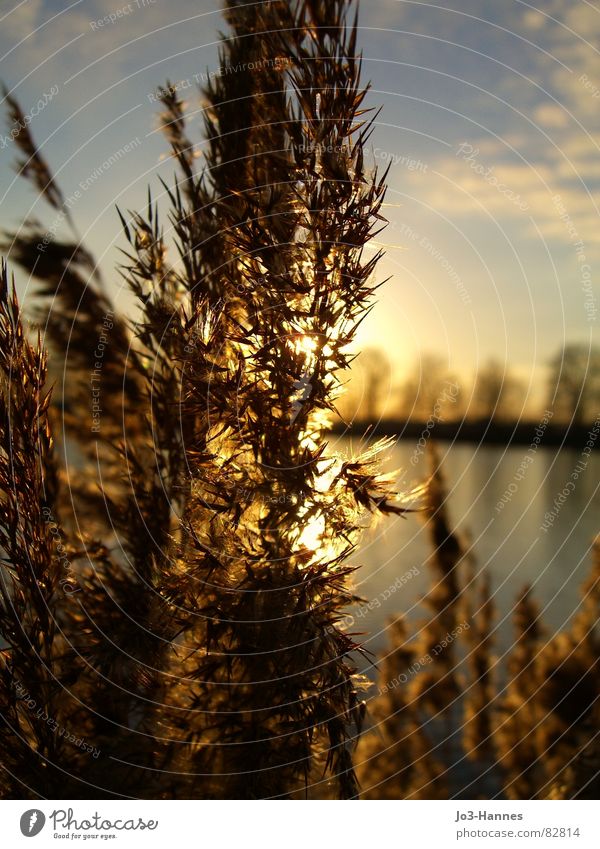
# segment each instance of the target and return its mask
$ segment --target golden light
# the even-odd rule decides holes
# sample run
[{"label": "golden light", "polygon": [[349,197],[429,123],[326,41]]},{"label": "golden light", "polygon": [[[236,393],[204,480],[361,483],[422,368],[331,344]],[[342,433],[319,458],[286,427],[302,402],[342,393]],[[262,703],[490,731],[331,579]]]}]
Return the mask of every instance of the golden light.
[{"label": "golden light", "polygon": [[[318,550],[323,554],[323,537],[326,531],[326,519],[323,511],[317,510],[307,521],[297,539],[297,543],[300,548],[305,548],[314,552]],[[318,465],[319,472],[315,480],[315,490],[324,494],[328,492],[343,462],[341,457],[322,461]],[[334,541],[328,540],[326,546],[327,554],[334,554],[336,547]],[[299,518],[301,523],[303,516],[307,514],[310,508],[302,506],[299,511]]]},{"label": "golden light", "polygon": [[311,358],[318,346],[318,342],[315,337],[307,334],[298,334],[288,339],[288,342],[293,351],[297,354],[305,354],[307,361]]},{"label": "golden light", "polygon": [[323,535],[325,531],[325,518],[322,513],[318,513],[309,520],[298,538],[298,543],[299,547],[308,549],[316,552],[320,547]]}]

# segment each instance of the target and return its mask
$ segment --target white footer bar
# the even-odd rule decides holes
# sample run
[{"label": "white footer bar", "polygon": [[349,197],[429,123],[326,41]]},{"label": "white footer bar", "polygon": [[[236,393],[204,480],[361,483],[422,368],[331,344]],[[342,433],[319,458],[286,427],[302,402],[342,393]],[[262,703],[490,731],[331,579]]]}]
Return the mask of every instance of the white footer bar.
[{"label": "white footer bar", "polygon": [[206,847],[212,849],[234,849],[257,846],[261,849],[341,849],[350,845],[367,849],[374,844],[387,848],[442,849],[449,847],[572,847],[576,849],[598,849],[600,845],[600,827],[598,823],[598,803],[590,801],[489,802],[483,801],[391,801],[356,802],[282,801],[90,801],[10,801],[0,802],[0,830],[3,846],[60,846],[69,843],[134,847]]}]

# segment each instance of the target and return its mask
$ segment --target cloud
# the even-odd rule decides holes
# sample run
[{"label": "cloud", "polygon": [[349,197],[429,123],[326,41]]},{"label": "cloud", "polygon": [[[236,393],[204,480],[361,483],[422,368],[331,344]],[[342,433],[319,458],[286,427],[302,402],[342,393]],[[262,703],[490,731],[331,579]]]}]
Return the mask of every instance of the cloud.
[{"label": "cloud", "polygon": [[28,36],[40,25],[42,16],[41,15],[43,0],[25,0],[25,2],[15,3],[9,12],[4,12],[0,26],[2,34],[2,42],[8,49]]},{"label": "cloud", "polygon": [[545,47],[550,54],[561,63],[551,68],[546,57],[537,57],[537,77],[546,88],[550,83],[562,105],[574,113],[580,121],[598,123],[598,99],[594,97],[594,86],[600,86],[598,70],[600,66],[600,53],[597,46],[600,41],[600,9],[589,2],[550,4],[549,9],[551,14],[545,18],[545,25],[539,36],[544,38]]},{"label": "cloud", "polygon": [[535,121],[547,128],[563,128],[568,126],[569,122],[569,117],[563,108],[555,104],[541,104],[535,108],[532,116]]},{"label": "cloud", "polygon": [[563,246],[573,244],[572,234],[554,197],[560,195],[562,205],[580,238],[585,241],[587,255],[600,257],[600,245],[597,239],[598,215],[594,205],[594,194],[586,190],[587,182],[600,177],[600,161],[590,158],[570,158],[569,153],[579,154],[582,148],[580,140],[574,137],[566,146],[565,156],[561,157],[561,151],[555,151],[552,157],[535,156],[523,162],[498,141],[484,138],[470,141],[471,147],[442,156],[430,164],[426,173],[403,174],[404,191],[407,183],[421,203],[453,219],[460,215],[464,220],[492,216],[519,239],[539,240],[540,235]]},{"label": "cloud", "polygon": [[540,30],[547,24],[547,18],[545,14],[538,10],[528,10],[523,14],[522,21],[526,28],[533,30]]},{"label": "cloud", "polygon": [[[47,59],[46,68],[50,68],[55,77],[65,78],[99,60],[93,67],[100,71],[104,87],[122,77],[125,71],[141,61],[157,60],[188,47],[192,36],[184,22],[195,17],[190,26],[197,38],[199,32],[208,42],[217,38],[217,30],[221,22],[219,0],[179,0],[175,3],[164,0],[128,0],[95,0],[81,4],[63,4],[56,10],[48,0],[28,0],[7,19],[12,21],[13,32],[0,26],[0,53],[14,42],[16,32],[29,36],[26,49],[10,56],[9,68],[12,77],[24,76],[35,66]],[[106,17],[115,15],[117,20],[107,22]]]}]

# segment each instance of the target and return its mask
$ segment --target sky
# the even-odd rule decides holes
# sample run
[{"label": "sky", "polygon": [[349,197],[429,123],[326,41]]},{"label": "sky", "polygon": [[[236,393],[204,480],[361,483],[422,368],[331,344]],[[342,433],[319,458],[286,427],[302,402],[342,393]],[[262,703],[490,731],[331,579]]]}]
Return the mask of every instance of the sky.
[{"label": "sky", "polygon": [[[593,343],[598,309],[600,145],[600,4],[584,0],[536,2],[467,0],[433,3],[408,0],[366,0],[361,4],[359,43],[364,55],[363,76],[372,83],[368,105],[381,108],[367,154],[373,164],[391,165],[385,211],[389,224],[374,247],[387,248],[378,274],[391,278],[381,290],[379,303],[361,330],[360,345],[379,347],[392,364],[394,380],[400,380],[423,352],[438,352],[456,374],[467,375],[491,357],[501,360],[525,381],[532,406],[542,398],[548,360],[565,342]],[[188,105],[193,136],[200,140],[200,102],[191,86],[194,78],[216,69],[221,6],[208,0],[63,0],[9,0],[0,4],[0,77],[27,113],[37,111],[30,129],[71,204],[81,234],[97,256],[121,303],[119,278],[113,271],[123,239],[114,204],[131,210],[143,204],[149,182],[160,196],[159,176],[169,180],[174,170],[157,125],[156,88],[165,81],[190,83]],[[50,226],[56,217],[10,169],[15,155],[4,128],[0,141],[0,225],[16,227],[29,214]]]}]

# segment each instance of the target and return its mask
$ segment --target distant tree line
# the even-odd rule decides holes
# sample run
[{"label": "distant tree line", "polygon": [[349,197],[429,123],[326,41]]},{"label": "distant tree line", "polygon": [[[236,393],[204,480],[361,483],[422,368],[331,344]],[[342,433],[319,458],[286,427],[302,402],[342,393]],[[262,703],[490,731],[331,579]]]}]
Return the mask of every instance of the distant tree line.
[{"label": "distant tree line", "polygon": [[[476,370],[471,379],[460,377],[449,367],[445,357],[427,351],[419,357],[405,377],[399,382],[395,381],[391,363],[385,352],[377,348],[367,348],[356,360],[351,381],[340,413],[345,420],[374,422],[380,419],[407,421],[423,421],[433,416],[442,421],[451,421],[464,418],[504,423],[529,418],[534,414],[527,404],[528,387],[509,365],[495,358],[488,359]],[[600,413],[600,349],[577,343],[568,343],[548,361],[548,375],[542,398],[536,400],[537,407],[553,411],[555,423],[582,425],[593,421]]]}]

